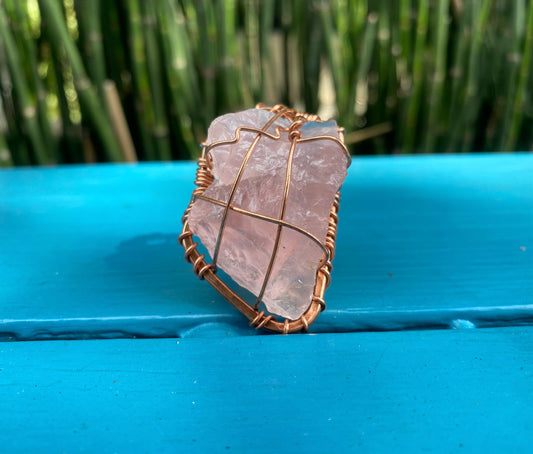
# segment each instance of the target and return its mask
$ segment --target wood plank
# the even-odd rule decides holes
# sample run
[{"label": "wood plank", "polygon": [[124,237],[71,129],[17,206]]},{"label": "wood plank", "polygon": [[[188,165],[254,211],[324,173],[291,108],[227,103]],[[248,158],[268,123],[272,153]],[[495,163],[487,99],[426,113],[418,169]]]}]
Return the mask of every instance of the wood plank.
[{"label": "wood plank", "polygon": [[[193,188],[194,165],[190,163],[163,164],[71,166],[0,171],[0,338],[32,339],[103,337],[161,337],[185,335],[199,326],[226,326],[228,333],[252,334],[243,319],[205,283],[196,280],[176,243],[180,218]],[[532,154],[493,155],[356,158],[343,190],[337,253],[334,263],[333,284],[325,295],[329,307],[312,328],[317,332],[439,327],[462,325],[487,326],[533,322],[533,158]]]},{"label": "wood plank", "polygon": [[533,319],[533,177],[533,154],[489,155],[405,157],[356,161],[344,189],[340,216],[339,249],[334,262],[333,285],[327,295],[331,317],[321,320],[332,326],[340,319],[344,329],[385,329],[454,326],[464,320],[481,327],[497,323],[531,323]]},{"label": "wood plank", "polygon": [[218,339],[112,340],[1,343],[0,348],[0,445],[4,454],[27,452],[77,452],[81,453],[142,452],[184,452],[191,453],[252,452],[256,453],[285,452],[333,453],[346,452],[472,452],[500,452],[529,453],[533,442],[533,327],[518,328],[276,336],[256,336]]}]

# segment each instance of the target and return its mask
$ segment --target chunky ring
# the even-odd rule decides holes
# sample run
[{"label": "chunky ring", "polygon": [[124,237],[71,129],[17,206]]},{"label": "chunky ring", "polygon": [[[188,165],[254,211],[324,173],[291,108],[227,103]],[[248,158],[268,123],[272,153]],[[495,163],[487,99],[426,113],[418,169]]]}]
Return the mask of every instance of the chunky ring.
[{"label": "chunky ring", "polygon": [[228,301],[248,318],[251,326],[283,333],[306,331],[325,307],[324,294],[329,284],[336,239],[340,194],[340,189],[351,161],[349,152],[344,144],[344,130],[333,121],[323,121],[316,115],[301,113],[281,105],[268,107],[258,104],[256,108],[215,118],[209,129],[207,141],[203,144],[196,174],[196,187],[182,219],[183,227],[179,240],[185,251],[185,259],[193,264],[193,269],[200,279],[205,279]]}]

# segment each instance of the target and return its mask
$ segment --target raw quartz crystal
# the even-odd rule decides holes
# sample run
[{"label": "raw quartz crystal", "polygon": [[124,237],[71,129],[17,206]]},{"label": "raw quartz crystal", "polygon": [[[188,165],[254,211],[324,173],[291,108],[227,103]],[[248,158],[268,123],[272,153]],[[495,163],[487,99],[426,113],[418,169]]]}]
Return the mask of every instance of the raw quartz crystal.
[{"label": "raw quartz crystal", "polygon": [[[330,212],[336,194],[346,176],[346,158],[339,145],[330,139],[296,144],[292,164],[292,173],[284,220],[306,230],[325,244]],[[316,275],[324,251],[314,241],[299,232],[283,227],[281,233],[279,247],[262,301],[269,312],[293,320],[297,319],[309,308],[314,290]],[[274,247],[277,225],[230,210],[226,222],[216,265],[238,284],[257,296],[260,292]],[[290,144],[287,132],[282,132],[279,141],[262,135],[245,168],[231,205],[279,220],[283,197]],[[241,131],[239,140],[233,144],[217,146],[211,149],[214,181],[204,193],[207,197],[226,202],[245,155],[257,136],[256,132]],[[223,214],[224,207],[197,198],[189,215],[189,223],[191,230],[213,256]],[[251,109],[242,112],[221,116],[214,120],[208,131],[207,144],[234,139],[238,126],[262,129],[275,114],[265,110]],[[306,123],[300,130],[303,138],[326,135],[338,138],[337,125],[334,121]],[[279,117],[266,131],[276,135],[276,127],[289,127],[290,121]]]}]

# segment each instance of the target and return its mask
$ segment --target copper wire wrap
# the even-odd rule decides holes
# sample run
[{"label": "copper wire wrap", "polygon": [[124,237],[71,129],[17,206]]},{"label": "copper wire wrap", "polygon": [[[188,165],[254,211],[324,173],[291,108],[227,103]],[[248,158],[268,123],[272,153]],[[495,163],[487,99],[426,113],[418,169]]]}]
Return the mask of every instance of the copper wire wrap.
[{"label": "copper wire wrap", "polygon": [[[193,265],[193,269],[200,279],[205,279],[227,300],[247,318],[252,326],[286,334],[298,332],[306,332],[321,311],[325,309],[324,293],[331,280],[332,261],[334,256],[337,231],[340,191],[336,194],[330,213],[327,234],[324,243],[310,233],[299,227],[283,221],[289,191],[291,172],[292,158],[297,144],[321,140],[330,140],[336,143],[345,155],[348,168],[351,161],[350,155],[344,144],[344,128],[338,128],[339,139],[331,136],[318,136],[304,139],[299,129],[309,121],[321,121],[317,115],[298,112],[281,105],[270,107],[259,104],[255,107],[275,113],[263,128],[240,127],[236,129],[234,139],[222,141],[203,146],[196,173],[195,186],[191,200],[182,218],[183,228],[178,240],[185,250],[185,259]],[[261,291],[253,305],[245,301],[217,276],[216,264],[224,233],[228,216],[230,211],[236,212],[278,225],[270,262],[266,272]],[[322,248],[323,256],[317,271],[313,295],[308,308],[298,320],[285,319],[280,321],[273,315],[258,310],[269,280],[275,260],[280,239],[282,228],[292,229],[309,238]],[[263,137],[273,140],[280,140],[282,132],[287,133],[291,144],[288,159],[284,195],[279,218],[273,218],[248,211],[231,205],[246,165],[257,144]],[[227,201],[223,202],[204,196],[204,192],[214,180],[211,170],[210,150],[220,145],[232,144],[238,142],[242,131],[257,133],[244,158]],[[212,262],[206,262],[204,254],[200,254],[188,222],[189,214],[197,198],[224,207],[224,211]],[[287,119],[292,123],[288,128],[276,127],[274,134],[266,132],[279,117]]]}]

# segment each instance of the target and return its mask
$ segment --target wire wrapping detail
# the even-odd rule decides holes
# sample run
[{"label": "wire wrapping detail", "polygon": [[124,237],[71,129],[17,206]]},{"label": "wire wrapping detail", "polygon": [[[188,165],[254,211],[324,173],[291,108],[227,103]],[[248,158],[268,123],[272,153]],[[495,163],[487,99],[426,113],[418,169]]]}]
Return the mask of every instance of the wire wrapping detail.
[{"label": "wire wrapping detail", "polygon": [[[235,130],[235,138],[203,146],[202,153],[198,161],[194,190],[189,204],[182,218],[183,228],[178,240],[185,250],[185,259],[193,264],[193,269],[200,279],[205,279],[224,297],[235,307],[249,319],[251,326],[287,334],[302,331],[307,331],[318,315],[325,308],[324,293],[331,280],[331,272],[336,240],[340,193],[336,194],[330,213],[326,239],[324,244],[310,233],[299,227],[288,223],[283,220],[291,176],[290,160],[297,144],[319,140],[331,140],[337,144],[346,157],[347,166],[350,166],[350,155],[343,142],[343,129],[339,127],[339,139],[331,136],[319,136],[302,139],[300,128],[309,121],[321,121],[317,115],[300,113],[289,109],[282,105],[277,105],[271,108],[259,104],[255,107],[275,113],[263,128],[240,127]],[[269,222],[277,224],[276,238],[270,261],[261,290],[253,306],[240,297],[217,276],[216,262],[223,238],[228,214],[231,210]],[[317,271],[313,295],[308,308],[298,320],[285,319],[279,322],[273,314],[266,314],[264,310],[259,311],[258,307],[268,282],[279,244],[279,237],[282,228],[290,228],[310,238],[322,248],[323,256]],[[291,142],[291,152],[289,153],[284,194],[279,218],[270,218],[232,205],[233,198],[247,163],[258,141],[263,137],[273,140],[279,140],[282,132],[286,132]],[[214,180],[211,170],[211,162],[210,151],[217,146],[235,143],[239,140],[242,131],[253,132],[257,134],[244,158],[227,201],[223,202],[204,196],[204,192]],[[188,222],[189,214],[197,198],[224,207],[224,211],[212,263],[205,262],[205,254],[200,254]],[[292,124],[287,128],[276,127],[273,134],[266,132],[276,119],[281,117],[290,120]]]}]

